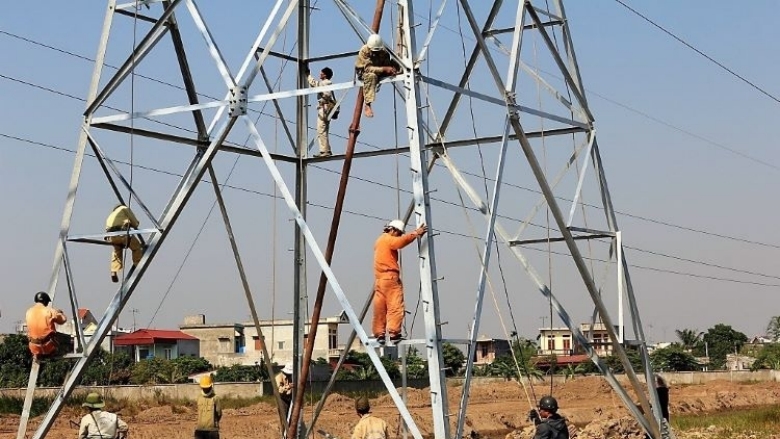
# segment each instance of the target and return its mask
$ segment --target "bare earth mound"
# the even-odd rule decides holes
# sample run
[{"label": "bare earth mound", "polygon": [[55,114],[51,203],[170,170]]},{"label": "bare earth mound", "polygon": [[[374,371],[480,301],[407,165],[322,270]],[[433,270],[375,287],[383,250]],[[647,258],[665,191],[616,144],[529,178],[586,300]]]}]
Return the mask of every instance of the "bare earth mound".
[{"label": "bare earth mound", "polygon": [[[580,377],[567,383],[554,386],[553,392],[562,407],[560,413],[570,421],[573,439],[599,439],[603,438],[642,439],[643,434],[607,384],[600,377]],[[517,382],[493,382],[472,386],[466,424],[466,432],[470,437],[524,439],[533,437],[533,428],[526,419],[530,400],[536,399],[550,392],[549,384],[537,384],[525,392]],[[671,387],[671,415],[685,413],[701,413],[774,404],[780,399],[780,383],[770,382],[745,384],[719,381],[701,385]],[[131,426],[131,439],[190,438],[195,424],[195,414],[193,408],[164,406],[144,408],[136,405],[120,408],[119,413]],[[225,410],[221,425],[222,437],[232,439],[279,438],[276,408],[263,402],[246,408]],[[343,439],[350,438],[352,428],[358,420],[352,398],[333,393],[329,399],[316,427]],[[431,434],[430,394],[426,391],[410,389],[407,394],[407,401],[414,420],[426,436]],[[61,415],[48,435],[52,439],[72,439],[77,434],[77,424],[83,412],[69,407]],[[400,418],[390,396],[382,396],[371,401],[373,413],[388,422],[392,438],[399,433]],[[19,416],[7,415],[0,418],[0,439],[14,439]],[[709,428],[709,431],[677,433],[679,439],[708,439],[718,437],[719,432]],[[448,387],[449,412],[456,412],[461,396],[461,387]],[[307,405],[304,420],[308,423],[313,405]],[[37,418],[31,421],[31,428],[35,428],[41,419]]]}]

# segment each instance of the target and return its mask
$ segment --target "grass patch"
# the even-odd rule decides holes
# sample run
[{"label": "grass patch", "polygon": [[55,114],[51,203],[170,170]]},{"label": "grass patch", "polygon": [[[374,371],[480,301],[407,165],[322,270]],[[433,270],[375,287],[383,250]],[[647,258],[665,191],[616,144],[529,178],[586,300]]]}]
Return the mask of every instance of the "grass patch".
[{"label": "grass patch", "polygon": [[679,415],[672,417],[672,425],[673,429],[684,431],[691,430],[704,430],[713,425],[719,433],[718,437],[729,438],[736,434],[750,433],[755,434],[759,437],[767,437],[772,434],[780,434],[780,406],[774,405],[742,409],[737,409],[712,413]]}]

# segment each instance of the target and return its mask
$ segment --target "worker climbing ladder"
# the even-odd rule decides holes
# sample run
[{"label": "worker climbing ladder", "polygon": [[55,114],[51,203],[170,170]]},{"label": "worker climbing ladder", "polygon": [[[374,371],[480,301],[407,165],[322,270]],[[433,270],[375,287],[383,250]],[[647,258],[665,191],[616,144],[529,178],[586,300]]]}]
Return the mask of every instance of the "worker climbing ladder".
[{"label": "worker climbing ladder", "polygon": [[[422,439],[423,433],[381,362],[379,344],[366,332],[362,323],[369,303],[358,313],[331,266],[339,211],[325,252],[315,238],[307,217],[307,174],[310,165],[323,161],[344,160],[341,181],[345,187],[353,158],[400,154],[411,183],[412,198],[406,224],[427,225],[431,230],[419,240],[416,264],[420,280],[420,302],[425,336],[399,342],[401,349],[418,348],[428,365],[433,425],[428,428],[436,439],[462,437],[486,284],[490,285],[490,256],[500,245],[507,246],[536,286],[643,427],[656,439],[662,436],[653,389],[646,396],[633,369],[628,364],[630,383],[647,415],[637,410],[624,388],[598,358],[589,339],[574,322],[556,295],[525,257],[522,246],[540,242],[565,242],[587,291],[609,331],[614,351],[625,361],[622,325],[618,335],[591,271],[586,267],[576,242],[589,239],[611,239],[610,257],[617,259],[620,295],[628,298],[636,341],[645,362],[645,379],[651,376],[639,315],[595,137],[594,120],[585,99],[562,1],[553,0],[554,11],[530,1],[430,1],[428,26],[421,26],[420,2],[398,0],[399,49],[386,48],[403,67],[399,75],[382,79],[383,94],[395,93],[403,104],[403,135],[410,144],[354,152],[360,125],[349,126],[350,145],[346,154],[315,158],[307,156],[309,96],[326,91],[359,94],[360,81],[337,82],[328,86],[309,88],[303,75],[311,61],[345,59],[349,66],[355,49],[380,28],[370,27],[358,12],[364,3],[335,0],[327,2],[354,32],[349,50],[312,57],[309,53],[311,19],[319,13],[310,0],[276,0],[265,5],[263,24],[238,70],[230,68],[196,0],[147,1],[123,3],[109,0],[76,156],[48,291],[53,295],[61,272],[65,272],[72,308],[79,309],[67,248],[76,244],[106,244],[107,233],[71,234],[71,223],[83,162],[90,151],[120,203],[123,190],[128,192],[148,228],[113,233],[143,237],[145,244],[141,259],[123,278],[90,340],[77,332],[76,363],[33,438],[43,438],[143,277],[202,179],[207,176],[214,191],[244,292],[260,338],[259,317],[217,174],[212,164],[215,156],[229,153],[252,157],[264,165],[296,227],[294,257],[295,380],[304,384],[311,353],[304,354],[308,299],[306,288],[307,254],[322,274],[315,321],[327,286],[349,320],[355,338],[363,345],[412,437]],[[467,341],[443,339],[439,291],[460,295],[459,285],[444,284],[437,262],[435,242],[440,231],[431,195],[436,190],[429,176],[437,168],[450,173],[455,187],[485,220],[483,239],[479,251],[475,309]],[[191,160],[160,214],[155,215],[109,155],[98,133],[105,131],[127,135],[152,140],[191,147]],[[558,180],[550,181],[531,144],[531,139],[584,135],[586,140],[566,163],[583,162],[571,212],[582,202],[581,188],[590,158],[604,206],[607,225],[601,230],[576,226],[573,212],[565,219],[555,190]],[[523,155],[549,209],[560,236],[531,239],[508,233],[499,215],[500,190],[512,152],[509,142],[518,142]],[[107,107],[107,101],[130,77],[131,83],[135,70],[167,35],[175,48],[163,58],[176,61],[187,100],[174,106],[148,109],[153,105],[132,103],[130,112]],[[266,134],[251,117],[253,103],[295,101],[295,138],[288,132],[292,153],[271,152]],[[500,143],[493,190],[483,198],[464,175],[449,149],[478,146],[487,143]],[[440,21],[445,17],[458,22],[464,51],[464,71],[454,83],[423,62],[442,40]],[[451,140],[451,127],[459,123],[459,102],[471,99],[500,112],[498,135]],[[145,27],[125,61],[106,81],[101,75],[114,16],[134,19],[134,26]],[[523,38],[529,32],[537,32],[558,66],[568,93],[559,91],[522,61]],[[441,346],[448,341],[468,348],[464,393],[457,409],[449,408]],[[206,44],[205,57],[216,66],[224,91],[221,99],[200,95],[189,61],[190,40]],[[251,86],[272,60],[295,63],[296,89],[274,90],[266,79],[266,89],[259,92]],[[518,93],[521,71],[550,93],[563,111],[530,108]],[[132,126],[134,120],[170,122],[165,117],[179,114],[193,116],[193,136]],[[277,46],[293,16],[297,17],[298,56],[280,52]],[[289,425],[280,409],[280,432],[292,438],[299,424],[303,387],[299,389],[297,409]],[[39,363],[34,364],[18,439],[24,438]],[[430,90],[451,95],[443,117],[438,119]],[[295,182],[291,190],[278,166],[294,164]],[[232,143],[230,135],[240,130],[249,136],[251,147]],[[528,129],[531,117],[557,124],[552,128]],[[499,73],[498,53],[508,55],[507,75]],[[287,124],[283,105],[275,105],[277,121]],[[563,37],[562,49],[549,36],[556,28]],[[189,35],[178,25],[183,16],[192,24]],[[384,1],[376,1],[375,18],[382,18]],[[479,72],[480,86],[479,92],[471,89],[470,82]],[[465,40],[476,41],[470,57],[465,54]],[[345,195],[340,187],[335,204],[340,207]],[[508,48],[501,42],[501,35],[512,35]],[[383,127],[381,116],[372,120],[372,127]],[[362,99],[355,100],[358,122]],[[206,121],[206,110],[214,110],[211,121]],[[308,431],[318,431],[312,421]]]}]

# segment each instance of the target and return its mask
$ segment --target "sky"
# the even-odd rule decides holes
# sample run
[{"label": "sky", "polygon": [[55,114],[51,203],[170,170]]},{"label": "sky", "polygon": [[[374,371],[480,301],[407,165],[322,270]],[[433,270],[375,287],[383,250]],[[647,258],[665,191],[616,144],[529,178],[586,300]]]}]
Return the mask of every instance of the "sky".
[{"label": "sky", "polygon": [[[773,314],[780,278],[776,265],[780,242],[774,228],[778,211],[769,191],[780,179],[780,155],[774,145],[779,103],[724,71],[611,0],[565,3],[574,45],[624,245],[640,313],[650,342],[674,341],[676,328],[702,330],[723,322],[750,336],[762,333]],[[4,283],[0,304],[0,332],[11,332],[38,291],[47,287],[56,242],[105,8],[101,1],[72,4],[8,4],[0,18],[0,94],[5,105],[0,106],[0,228],[5,234],[0,270]],[[200,184],[120,318],[120,327],[176,328],[187,314],[205,314],[208,323],[248,321],[249,313],[222,222],[210,184]],[[261,159],[219,153],[214,163],[220,183],[230,176],[224,195],[261,318],[290,318],[292,310],[292,218]],[[777,97],[778,50],[765,41],[778,41],[779,26],[770,18],[757,21],[752,14],[733,14],[730,2],[626,2],[686,41]],[[405,210],[411,187],[408,155],[394,155],[355,160],[332,266],[353,308],[360,308],[372,285],[372,246],[384,223]],[[472,322],[485,224],[445,167],[438,165],[430,175],[432,218],[443,334],[450,338],[465,338]],[[504,245],[492,254],[480,333],[501,339],[516,326],[520,334],[533,339],[539,327],[550,325],[549,305]],[[159,215],[192,157],[189,147],[94,130],[97,142],[118,165],[153,214]],[[185,94],[169,84],[182,84],[168,38],[138,65],[136,74],[117,89],[97,115],[186,104]],[[271,2],[231,1],[197,3],[233,73],[237,71],[271,8]],[[534,245],[523,251],[577,323],[588,321],[594,307],[563,244]],[[441,81],[457,82],[474,40],[456,1],[449,1],[421,71]],[[109,279],[109,249],[102,245],[70,244],[78,303],[100,316],[117,288]],[[498,213],[512,235],[539,199],[538,186],[516,143],[510,144]],[[86,158],[70,233],[99,234],[115,200],[93,157]],[[377,118],[362,121],[357,151],[408,144],[403,103],[385,84],[376,103]],[[320,247],[324,250],[342,162],[329,160],[310,167],[307,218]],[[331,2],[320,0],[312,11],[311,55],[354,51],[361,43]],[[206,101],[220,99],[227,90],[185,8],[177,13],[198,91]],[[500,106],[463,99],[446,138],[450,140],[501,134],[503,119]],[[451,159],[483,198],[491,193],[499,149],[492,144],[451,150]],[[616,273],[604,242],[580,242],[580,248],[615,320],[617,315]],[[106,63],[118,67],[150,26],[117,15],[109,42]],[[272,105],[253,103],[250,113],[270,151],[290,155],[291,147]],[[415,245],[402,251],[409,332],[422,333]],[[560,91],[562,82],[539,34],[526,33],[521,59]],[[579,140],[550,138],[533,145],[551,180],[563,166]],[[591,167],[574,223],[602,230],[606,227]],[[528,107],[565,116],[567,112],[524,74],[518,84],[518,102]],[[425,86],[424,122],[432,128],[440,124],[452,93]],[[355,91],[336,92],[346,107],[331,129],[334,153],[343,153]],[[295,66],[268,58],[265,74],[278,91],[295,88]],[[157,118],[167,125],[136,119],[133,126],[192,136],[192,118],[180,115]],[[523,238],[556,236],[555,224],[543,207],[533,218]],[[581,159],[555,189],[565,215],[569,212]],[[419,45],[440,2],[415,2]],[[469,87],[496,96],[495,86],[481,60]],[[295,21],[291,21],[272,50],[295,55]],[[351,81],[352,58],[329,61],[336,82]],[[381,36],[391,42],[397,17],[395,2],[388,2]],[[320,273],[310,252],[307,274],[311,305]],[[521,121],[528,132],[557,125],[524,113]],[[495,27],[511,25],[515,2],[506,2]],[[337,315],[341,308],[329,289],[323,315]],[[294,133],[294,102],[288,99],[279,103]],[[370,21],[374,2],[352,2],[365,21]],[[249,148],[246,129],[238,128],[228,138]],[[480,26],[487,11],[487,2],[471,2]],[[56,306],[68,308],[63,280],[55,297]],[[292,187],[294,167],[279,163],[283,178]],[[266,92],[260,76],[250,90],[250,96]],[[492,52],[504,72],[507,58],[494,48]],[[764,0],[752,4],[758,12],[775,4]],[[151,222],[137,210],[144,229]],[[115,71],[106,67],[101,84]]]}]

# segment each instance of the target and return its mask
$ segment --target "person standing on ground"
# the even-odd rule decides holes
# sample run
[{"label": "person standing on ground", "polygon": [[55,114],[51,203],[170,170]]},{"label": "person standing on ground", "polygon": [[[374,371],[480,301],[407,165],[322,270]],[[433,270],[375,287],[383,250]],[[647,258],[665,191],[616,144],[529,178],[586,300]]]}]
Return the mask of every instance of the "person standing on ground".
[{"label": "person standing on ground", "polygon": [[283,406],[283,412],[285,417],[289,417],[289,412],[292,401],[294,385],[291,380],[293,372],[292,364],[286,364],[282,370],[275,377],[277,386]]},{"label": "person standing on ground", "polygon": [[[663,437],[668,437],[669,421],[669,389],[665,380],[661,376],[656,374],[654,377],[656,390],[658,396],[662,419],[661,432]],[[647,439],[651,439],[650,435],[646,433],[645,438]],[[638,403],[637,407],[641,407]]]},{"label": "person standing on ground", "polygon": [[[133,266],[137,265],[141,260],[143,253],[143,246],[136,236],[129,236],[126,234],[115,236],[108,236],[104,239],[113,245],[113,249],[111,263],[111,279],[113,283],[118,283],[118,274],[123,268],[123,253],[124,249],[130,247],[132,255]],[[120,203],[112,211],[109,215],[106,221],[105,231],[108,233],[124,231],[125,232],[131,229],[137,229],[139,225],[139,221],[130,208]]]},{"label": "person standing on ground", "polygon": [[569,439],[569,434],[568,427],[564,418],[557,414],[558,408],[557,400],[551,396],[545,396],[540,399],[538,406],[538,412],[535,408],[529,412],[529,419],[536,425],[536,433],[533,439]]},{"label": "person standing on ground", "polygon": [[[332,91],[317,92],[317,124],[316,124],[319,147],[319,153],[314,155],[314,157],[328,157],[332,155],[329,139],[329,130],[331,118],[331,112],[337,104]],[[318,87],[332,85],[333,70],[328,67],[324,67],[320,72],[319,77],[319,81],[313,78],[307,67],[306,71],[308,84],[312,87]],[[333,119],[337,118],[338,110],[332,116]]]},{"label": "person standing on ground", "polygon": [[396,219],[390,222],[383,228],[383,232],[375,242],[374,251],[374,268],[375,280],[373,302],[374,311],[372,329],[373,334],[380,345],[385,345],[385,335],[389,336],[391,342],[396,342],[402,339],[401,328],[405,311],[403,286],[400,277],[400,268],[398,262],[398,250],[405,247],[426,233],[429,228],[424,224],[410,234],[402,234],[405,227],[404,221]]},{"label": "person standing on ground", "polygon": [[34,297],[35,304],[27,310],[25,318],[28,333],[29,349],[35,359],[56,355],[59,350],[59,335],[56,331],[56,325],[66,323],[67,318],[61,310],[48,307],[51,301],[50,296],[45,292],[38,292]]},{"label": "person standing on ground", "polygon": [[362,46],[358,53],[355,65],[357,78],[363,82],[364,108],[364,115],[369,118],[373,117],[372,103],[374,102],[378,84],[381,79],[385,77],[397,75],[401,69],[400,65],[395,61],[391,57],[385,48],[381,37],[377,34],[373,34],[369,36],[366,44]]},{"label": "person standing on ground", "polygon": [[210,374],[202,377],[199,384],[201,391],[197,401],[198,411],[197,425],[194,434],[194,439],[219,439],[219,425],[222,415],[221,405],[215,395],[213,388],[213,380]]},{"label": "person standing on ground", "polygon": [[122,439],[126,438],[129,429],[128,425],[115,414],[107,411],[103,411],[105,404],[100,394],[94,392],[88,394],[82,407],[89,409],[89,413],[82,417],[79,427],[78,439]]},{"label": "person standing on ground", "polygon": [[361,419],[355,427],[352,434],[351,439],[387,439],[389,436],[386,422],[379,418],[375,417],[370,414],[370,405],[367,397],[363,396],[356,400],[355,405],[356,413]]}]

